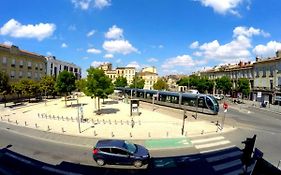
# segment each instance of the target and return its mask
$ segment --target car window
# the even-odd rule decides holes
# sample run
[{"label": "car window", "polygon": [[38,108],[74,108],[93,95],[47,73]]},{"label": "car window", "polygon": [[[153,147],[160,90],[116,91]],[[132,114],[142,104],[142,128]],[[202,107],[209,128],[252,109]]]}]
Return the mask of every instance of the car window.
[{"label": "car window", "polygon": [[102,152],[111,153],[111,152],[110,148],[100,148],[100,149]]},{"label": "car window", "polygon": [[117,148],[112,148],[111,150],[112,152],[110,153],[121,155],[128,155],[128,152],[125,151]]}]

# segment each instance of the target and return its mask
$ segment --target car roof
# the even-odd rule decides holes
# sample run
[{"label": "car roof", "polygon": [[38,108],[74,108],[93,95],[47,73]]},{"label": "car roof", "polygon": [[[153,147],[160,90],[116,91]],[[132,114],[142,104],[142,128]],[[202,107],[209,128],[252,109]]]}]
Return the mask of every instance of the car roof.
[{"label": "car roof", "polygon": [[124,140],[110,139],[105,139],[103,140],[99,140],[96,145],[97,149],[99,147],[116,147],[123,148],[124,142],[125,142]]}]

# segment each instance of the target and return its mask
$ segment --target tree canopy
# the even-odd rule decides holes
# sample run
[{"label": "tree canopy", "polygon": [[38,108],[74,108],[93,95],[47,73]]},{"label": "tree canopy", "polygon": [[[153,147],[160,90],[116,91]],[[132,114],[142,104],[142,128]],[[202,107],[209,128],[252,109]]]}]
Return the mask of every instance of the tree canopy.
[{"label": "tree canopy", "polygon": [[231,80],[229,77],[225,76],[222,77],[217,79],[216,80],[216,88],[223,91],[223,93],[228,93],[231,89],[232,85]]},{"label": "tree canopy", "polygon": [[74,90],[76,89],[75,84],[75,78],[74,74],[65,70],[63,71],[58,75],[55,86],[56,91],[62,94],[64,94],[65,98],[65,106],[66,104],[66,96]]},{"label": "tree canopy", "polygon": [[11,89],[11,87],[9,83],[9,78],[7,74],[3,72],[0,72],[0,94],[4,96],[5,108],[6,106],[6,100],[5,96],[10,93]]},{"label": "tree canopy", "polygon": [[55,95],[55,85],[56,81],[55,83],[55,78],[51,76],[46,76],[42,77],[39,83],[40,87],[40,91],[44,94],[46,93],[46,95]]},{"label": "tree canopy", "polygon": [[214,84],[214,82],[210,80],[206,77],[201,77],[194,75],[192,75],[188,77],[184,77],[180,79],[177,83],[180,86],[186,86],[192,89],[197,89],[199,92],[204,93],[206,91],[211,92],[213,88]]},{"label": "tree canopy", "polygon": [[105,75],[104,71],[100,69],[91,67],[87,71],[88,73],[87,78],[86,91],[86,95],[90,95],[96,97],[98,97],[98,111],[100,111],[100,98],[107,98],[108,95],[113,93],[114,89],[112,82],[112,81],[109,77]]},{"label": "tree canopy", "polygon": [[239,92],[242,92],[243,96],[248,96],[249,92],[250,94],[250,89],[249,80],[246,78],[241,78],[238,80],[238,84],[237,89]]},{"label": "tree canopy", "polygon": [[85,79],[79,79],[81,80],[76,80],[75,82],[77,90],[80,92],[84,92],[86,90],[87,80]]},{"label": "tree canopy", "polygon": [[145,80],[138,76],[135,76],[133,79],[132,83],[130,84],[130,88],[134,88],[143,89],[144,88]]},{"label": "tree canopy", "polygon": [[121,76],[119,76],[115,81],[114,83],[115,87],[126,87],[128,85],[127,80],[125,77]]},{"label": "tree canopy", "polygon": [[157,81],[153,86],[154,89],[157,90],[168,90],[168,86],[167,82],[162,79],[158,79]]}]

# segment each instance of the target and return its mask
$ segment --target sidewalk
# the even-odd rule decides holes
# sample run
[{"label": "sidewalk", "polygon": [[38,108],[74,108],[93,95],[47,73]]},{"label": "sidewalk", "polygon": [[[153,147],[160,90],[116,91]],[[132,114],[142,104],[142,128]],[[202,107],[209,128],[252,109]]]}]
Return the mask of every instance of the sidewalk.
[{"label": "sidewalk", "polygon": [[[73,100],[67,101],[68,107],[65,107],[63,98],[48,101],[46,106],[44,102],[27,104],[10,108],[4,108],[2,103],[0,108],[1,112],[1,122],[21,126],[19,132],[24,133],[26,131],[31,132],[30,129],[44,131],[43,133],[52,135],[51,137],[55,140],[63,141],[59,138],[62,136],[71,137],[71,140],[75,140],[75,136],[84,137],[85,139],[85,144],[92,145],[93,138],[114,138],[140,140],[150,139],[173,138],[193,137],[204,134],[214,134],[231,131],[236,128],[226,125],[222,131],[219,130],[215,123],[207,120],[196,120],[188,118],[185,123],[185,128],[183,136],[182,133],[182,128],[183,122],[182,117],[174,117],[155,111],[146,106],[141,106],[140,111],[142,115],[130,117],[129,113],[130,105],[122,102],[109,99],[105,100],[105,104],[101,104],[102,115],[94,114],[95,108],[94,100],[89,97],[81,97],[79,100],[79,105],[83,104],[83,118],[85,122],[80,123],[81,133],[79,133],[77,116],[78,112],[77,101]],[[36,136],[44,138],[42,135],[35,133]],[[205,118],[215,117],[213,116],[205,116]],[[198,114],[203,118],[204,114]],[[81,110],[78,111],[81,115]],[[54,136],[56,134],[59,136]]]}]

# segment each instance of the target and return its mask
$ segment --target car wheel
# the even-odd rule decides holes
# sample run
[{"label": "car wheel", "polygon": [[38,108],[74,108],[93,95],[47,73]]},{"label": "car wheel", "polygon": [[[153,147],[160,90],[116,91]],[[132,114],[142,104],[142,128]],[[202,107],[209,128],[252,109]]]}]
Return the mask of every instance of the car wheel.
[{"label": "car wheel", "polygon": [[140,168],[142,166],[142,162],[138,160],[134,162],[134,166],[137,168]]},{"label": "car wheel", "polygon": [[99,166],[103,166],[105,163],[103,159],[97,159],[96,161]]}]

